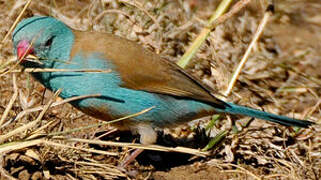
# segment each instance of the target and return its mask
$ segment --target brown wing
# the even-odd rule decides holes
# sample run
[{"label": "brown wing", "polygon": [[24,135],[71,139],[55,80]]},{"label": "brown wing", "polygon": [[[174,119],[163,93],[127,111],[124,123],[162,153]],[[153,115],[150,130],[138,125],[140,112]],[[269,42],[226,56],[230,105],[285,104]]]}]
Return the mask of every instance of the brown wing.
[{"label": "brown wing", "polygon": [[172,96],[184,97],[216,104],[217,106],[224,104],[223,102],[212,95],[211,94],[208,88],[201,84],[199,80],[189,75],[181,68],[175,64],[162,58],[156,54],[150,51],[145,49],[140,45],[136,43],[120,37],[111,34],[90,32],[84,32],[74,31],[76,41],[72,52],[76,52],[81,49],[84,52],[104,52],[106,59],[111,60],[120,73],[123,82],[123,87],[156,93],[174,95]]}]

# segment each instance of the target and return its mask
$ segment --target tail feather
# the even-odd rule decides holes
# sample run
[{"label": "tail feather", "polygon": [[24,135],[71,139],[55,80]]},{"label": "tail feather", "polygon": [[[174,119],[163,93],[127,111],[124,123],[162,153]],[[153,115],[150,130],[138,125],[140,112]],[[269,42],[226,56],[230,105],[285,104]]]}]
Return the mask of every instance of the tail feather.
[{"label": "tail feather", "polygon": [[231,103],[227,103],[223,111],[223,109],[216,108],[217,110],[221,112],[225,112],[233,114],[242,115],[248,116],[265,120],[281,124],[281,125],[290,126],[304,127],[304,128],[308,127],[314,123],[310,121],[296,119],[278,115],[258,110],[243,106],[241,106]]}]

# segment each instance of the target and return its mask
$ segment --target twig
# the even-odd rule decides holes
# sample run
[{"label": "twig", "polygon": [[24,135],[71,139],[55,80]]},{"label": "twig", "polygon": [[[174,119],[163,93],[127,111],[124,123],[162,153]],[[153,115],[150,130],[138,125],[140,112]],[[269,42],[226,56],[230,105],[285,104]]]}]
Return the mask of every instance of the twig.
[{"label": "twig", "polygon": [[2,126],[10,111],[18,95],[18,90],[16,82],[16,77],[13,73],[13,85],[14,93],[11,98],[2,116],[1,117],[0,123],[0,127]]},{"label": "twig", "polygon": [[26,10],[30,4],[32,0],[28,0],[28,1],[21,12],[20,12],[19,16],[18,16],[13,24],[10,28],[6,35],[5,36],[1,43],[1,45],[5,42],[8,37],[12,32],[16,26],[17,24],[20,20],[23,14]]},{"label": "twig", "polygon": [[[98,94],[94,94],[92,95],[86,95],[74,97],[66,99],[60,102],[56,102],[52,104],[52,108],[53,107],[63,104],[68,103],[72,101],[88,98],[93,97],[99,97],[102,95]],[[17,120],[21,118],[25,115],[29,113],[35,112],[38,111],[43,110],[45,106],[38,106],[40,107],[31,108],[33,109],[28,109],[19,113],[16,117],[15,120]]]},{"label": "twig", "polygon": [[46,136],[55,136],[60,135],[67,134],[79,131],[96,127],[100,126],[117,122],[127,119],[135,117],[145,113],[156,107],[154,106],[151,107],[146,109],[145,109],[137,113],[133,114],[120,118],[114,120],[101,123],[99,123],[83,127],[71,129],[71,130],[60,132],[56,132],[50,133]]},{"label": "twig", "polygon": [[228,88],[225,92],[224,95],[227,96],[231,93],[233,87],[239,76],[241,71],[249,56],[251,51],[253,48],[258,39],[262,33],[269,19],[273,12],[270,7],[274,5],[269,5],[264,15],[252,40],[243,57],[238,66],[236,70],[233,74],[232,78],[228,86]]},{"label": "twig", "polygon": [[124,16],[133,24],[135,24],[135,20],[132,19],[130,15],[129,15],[124,12],[117,9],[107,9],[109,10],[105,10],[98,15],[94,18],[93,22],[97,24],[97,23],[105,14],[110,13],[120,14]]},{"label": "twig", "polygon": [[90,72],[105,73],[109,73],[113,70],[109,69],[105,70],[95,69],[63,69],[47,68],[24,68],[26,69],[12,70],[9,72],[16,73],[27,72],[31,73],[36,72]]},{"label": "twig", "polygon": [[41,144],[42,142],[43,144],[43,139],[36,139],[34,140],[19,142],[5,143],[7,144],[0,145],[0,154],[2,153],[9,152],[13,150],[23,149],[24,148],[32,146]]},{"label": "twig", "polygon": [[211,31],[210,25],[220,16],[224,13],[229,6],[229,4],[233,1],[231,0],[223,0],[219,5],[218,7],[211,17],[207,24],[209,25],[207,26],[205,26],[202,30],[200,34],[198,36],[193,42],[184,54],[177,63],[180,67],[185,68],[186,66],[205,40]]},{"label": "twig", "polygon": [[127,4],[128,4],[137,8],[145,13],[146,15],[152,19],[158,28],[161,28],[156,18],[151,15],[148,11],[143,8],[141,4],[136,1],[120,0],[120,2]]},{"label": "twig", "polygon": [[[227,164],[222,164],[222,166],[230,166],[235,167],[240,169],[240,171],[235,171],[234,169],[234,173],[235,172],[241,173],[242,172],[251,176],[255,179],[257,180],[261,180],[261,178],[257,176],[253,173],[246,169],[238,165],[234,165],[234,164],[229,163]],[[223,172],[233,172],[233,170],[223,170]]]},{"label": "twig", "polygon": [[4,154],[0,154],[0,165],[1,163],[0,168],[0,177],[4,179],[13,180],[19,180],[17,179],[13,177],[12,177],[10,173],[8,173],[6,169],[4,169],[3,165],[2,165],[4,161],[4,156],[5,156]]},{"label": "twig", "polygon": [[80,142],[92,144],[107,145],[111,146],[124,147],[139,149],[143,149],[160,151],[169,152],[177,152],[195,155],[199,156],[204,157],[208,155],[208,152],[204,152],[194,149],[183,147],[174,147],[176,148],[171,147],[167,147],[156,145],[145,145],[134,143],[124,143],[108,141],[94,140],[83,139],[77,138],[59,138],[57,139],[66,141],[75,142]]},{"label": "twig", "polygon": [[242,0],[238,2],[234,5],[233,6],[230,10],[230,11],[221,16],[210,25],[210,29],[212,30],[218,26],[219,25],[226,21],[228,19],[235,15],[237,13],[248,4],[251,0]]},{"label": "twig", "polygon": [[118,156],[118,153],[113,152],[109,152],[101,150],[98,150],[86,148],[75,147],[67,145],[54,142],[45,140],[44,139],[43,143],[51,146],[55,146],[65,148],[74,149],[83,151],[87,151],[88,152],[100,154],[112,156]]},{"label": "twig", "polygon": [[59,89],[49,101],[47,105],[45,105],[42,111],[37,118],[37,119],[22,126],[7,133],[7,134],[0,136],[0,143],[2,143],[6,140],[12,136],[13,136],[19,133],[31,128],[37,124],[37,123],[41,121],[42,118],[49,108],[58,95],[60,94],[61,90]]}]

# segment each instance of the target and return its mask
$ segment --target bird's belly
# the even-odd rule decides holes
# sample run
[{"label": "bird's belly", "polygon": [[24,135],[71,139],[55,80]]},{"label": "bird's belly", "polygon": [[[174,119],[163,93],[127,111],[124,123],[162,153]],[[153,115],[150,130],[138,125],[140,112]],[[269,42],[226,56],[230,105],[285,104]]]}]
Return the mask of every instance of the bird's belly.
[{"label": "bird's belly", "polygon": [[159,94],[136,90],[124,88],[114,84],[107,80],[106,77],[101,77],[94,73],[89,75],[57,76],[51,79],[49,85],[54,91],[60,88],[62,89],[61,96],[63,98],[68,98],[83,95],[99,94],[102,96],[78,100],[70,103],[87,114],[103,120],[110,120],[136,113],[148,108],[152,108],[150,111],[130,119],[133,122],[151,123],[153,126],[160,127],[165,127],[185,122],[200,117],[205,116],[212,113],[213,109],[212,107],[204,103],[195,101],[190,99],[179,98],[172,96]]},{"label": "bird's belly", "polygon": [[136,113],[149,108],[153,108],[151,110],[131,119],[132,122],[137,122],[150,123],[154,126],[159,127],[166,127],[177,124],[183,123],[190,120],[210,114],[213,110],[213,108],[203,103],[194,101],[195,100],[179,99],[171,96],[156,94],[142,91],[132,90],[124,88],[118,88],[108,91],[100,92],[103,96],[96,98],[89,98],[75,102],[72,104],[86,113],[103,120],[109,120],[125,116]]}]

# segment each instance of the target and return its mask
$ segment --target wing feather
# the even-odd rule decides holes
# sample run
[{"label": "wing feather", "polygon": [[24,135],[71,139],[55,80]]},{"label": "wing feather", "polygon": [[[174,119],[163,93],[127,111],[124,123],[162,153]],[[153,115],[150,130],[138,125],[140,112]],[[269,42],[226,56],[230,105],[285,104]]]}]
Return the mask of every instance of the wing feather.
[{"label": "wing feather", "polygon": [[[217,106],[224,106],[225,103],[211,94],[211,90],[206,86],[202,84],[200,80],[190,75],[177,65],[169,61],[162,58],[158,55],[150,51],[145,49],[140,45],[134,42],[111,34],[90,32],[86,32],[74,31],[77,41],[74,46],[74,49],[77,49],[77,46],[81,46],[81,51],[96,52],[103,52],[107,60],[112,61],[120,75],[123,82],[122,86],[128,88],[162,94],[166,94],[179,97],[188,98],[213,104]],[[96,42],[94,43],[87,43],[89,42]]]}]

